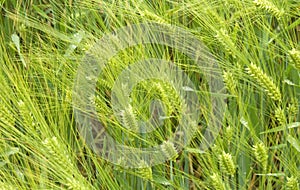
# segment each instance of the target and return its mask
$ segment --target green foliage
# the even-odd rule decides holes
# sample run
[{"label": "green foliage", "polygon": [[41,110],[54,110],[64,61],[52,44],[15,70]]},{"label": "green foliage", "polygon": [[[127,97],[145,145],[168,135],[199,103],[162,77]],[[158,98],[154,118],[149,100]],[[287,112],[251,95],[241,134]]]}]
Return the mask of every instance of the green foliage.
[{"label": "green foliage", "polygon": [[[300,129],[299,125],[300,63],[300,2],[296,0],[281,1],[269,0],[159,0],[155,1],[147,0],[114,1],[108,0],[90,1],[57,0],[35,0],[27,1],[17,0],[15,1],[0,1],[0,90],[0,189],[165,189],[299,189],[300,167]],[[140,168],[132,169],[122,168],[103,159],[92,151],[80,135],[74,115],[72,100],[74,81],[78,67],[86,53],[102,36],[123,26],[149,21],[181,27],[191,33],[204,43],[212,54],[221,72],[228,94],[224,91],[209,93],[208,79],[204,77],[207,68],[200,67],[186,55],[175,49],[161,45],[148,44],[127,48],[109,60],[99,77],[87,76],[87,80],[97,81],[97,90],[93,96],[89,97],[91,106],[96,106],[97,117],[104,127],[117,141],[129,146],[140,148],[158,145],[169,160],[156,166],[150,166],[141,160]],[[135,85],[130,94],[130,106],[125,109],[120,116],[114,115],[111,102],[113,85],[122,71],[135,62],[151,58],[169,60],[186,73],[196,87],[195,91],[201,104],[197,130],[186,148],[182,150],[177,150],[177,144],[168,141],[182,118],[182,109],[186,105],[172,84],[167,81],[147,80]],[[204,141],[202,132],[207,128],[208,122],[215,115],[208,113],[212,110],[210,99],[214,96],[226,97],[227,106],[222,118],[216,118],[222,125],[219,135],[212,146],[204,152],[199,149],[200,142]],[[140,121],[148,121],[154,125],[149,134],[138,133]]]}]

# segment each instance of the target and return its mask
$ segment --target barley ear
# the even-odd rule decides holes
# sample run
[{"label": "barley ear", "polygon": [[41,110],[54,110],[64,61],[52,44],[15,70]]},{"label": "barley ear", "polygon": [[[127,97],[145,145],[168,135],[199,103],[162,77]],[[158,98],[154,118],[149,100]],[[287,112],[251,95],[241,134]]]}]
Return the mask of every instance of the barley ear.
[{"label": "barley ear", "polygon": [[246,67],[246,72],[252,77],[256,80],[256,82],[260,84],[261,86],[273,100],[277,101],[281,101],[281,96],[282,98],[280,91],[271,78],[262,71],[261,68],[258,67],[252,63],[251,63],[247,69]]},{"label": "barley ear", "polygon": [[226,87],[231,94],[235,95],[236,93],[236,87],[237,85],[232,73],[230,72],[228,72],[224,71],[223,74],[223,79],[226,85]]},{"label": "barley ear", "polygon": [[64,185],[66,185],[68,190],[88,190],[89,188],[84,184],[82,184],[82,182],[77,180],[73,177],[70,177],[66,179],[67,183]]},{"label": "barley ear", "polygon": [[267,0],[254,0],[253,3],[259,8],[264,10],[268,12],[272,15],[276,17],[278,19],[280,19],[284,14],[284,10],[281,9],[281,10],[277,7],[271,2]]},{"label": "barley ear", "polygon": [[143,160],[141,160],[139,164],[140,168],[138,168],[135,172],[139,175],[144,179],[151,180],[153,179],[152,170],[152,168]]},{"label": "barley ear", "polygon": [[259,144],[254,145],[252,149],[254,154],[255,158],[257,161],[261,166],[264,172],[265,170],[266,172],[268,161],[268,151],[264,144],[262,143],[257,143]]},{"label": "barley ear", "polygon": [[55,136],[51,137],[53,138],[48,138],[43,141],[42,144],[44,145],[47,152],[47,157],[52,159],[56,161],[55,162],[62,166],[66,166],[65,167],[64,169],[71,173],[71,169],[72,163],[65,148],[60,144]]},{"label": "barley ear", "polygon": [[300,70],[300,51],[297,50],[293,48],[293,49],[289,51],[290,58],[290,62],[292,62],[297,69]]},{"label": "barley ear", "polygon": [[74,171],[73,164],[69,156],[69,154],[67,150],[63,145],[59,143],[58,139],[54,136],[52,138],[48,138],[43,141],[42,144],[44,145],[47,152],[47,156],[49,160],[54,160],[56,164],[58,162],[59,166],[63,167],[62,172],[63,172],[68,175],[62,180],[60,179],[62,183],[66,185],[67,189],[81,190],[85,190],[88,189],[84,179],[82,178],[76,179],[74,176]]},{"label": "barley ear", "polygon": [[138,132],[139,130],[138,121],[137,123],[136,114],[135,115],[134,111],[131,105],[130,105],[126,108],[125,109],[122,114],[122,121],[124,126],[128,129],[132,131]]},{"label": "barley ear", "polygon": [[178,156],[178,152],[176,148],[172,142],[166,141],[161,145],[161,147],[162,151],[169,161],[170,160],[174,160],[172,161],[176,160],[176,159]]},{"label": "barley ear", "polygon": [[222,45],[225,49],[227,53],[231,55],[235,58],[236,56],[232,51],[232,50],[235,46],[233,42],[227,32],[228,31],[224,29],[220,29],[215,36],[216,38]]},{"label": "barley ear", "polygon": [[299,111],[299,107],[298,100],[297,98],[292,98],[290,103],[288,104],[287,109],[288,114],[289,118],[289,122],[292,122],[294,117],[295,118],[296,118]]},{"label": "barley ear", "polygon": [[284,110],[280,107],[277,107],[275,110],[275,115],[276,119],[282,127],[283,126],[286,124],[286,118]]},{"label": "barley ear", "polygon": [[225,190],[225,186],[220,176],[215,173],[214,174],[210,176],[211,182],[212,185],[215,190]]},{"label": "barley ear", "polygon": [[287,178],[286,189],[289,190],[299,190],[299,185],[298,181],[296,177],[289,177]]},{"label": "barley ear", "polygon": [[232,157],[231,154],[227,153],[226,154],[223,150],[223,152],[220,156],[219,154],[219,161],[220,167],[222,172],[230,176],[233,176],[234,175],[236,171],[236,167],[235,165]]},{"label": "barley ear", "polygon": [[3,102],[0,102],[0,124],[1,126],[1,122],[5,127],[10,127],[14,126],[15,121],[15,117],[14,116],[4,104]]},{"label": "barley ear", "polygon": [[0,180],[0,190],[14,190],[17,188],[15,187],[14,186],[9,184],[5,182],[1,182]]},{"label": "barley ear", "polygon": [[34,127],[36,124],[34,120],[32,112],[30,112],[23,101],[19,101],[18,104],[19,111],[21,116],[22,117],[24,126],[29,127]]},{"label": "barley ear", "polygon": [[233,126],[232,128],[229,124],[225,129],[224,134],[225,140],[226,138],[229,144],[232,140],[234,133],[234,131]]}]

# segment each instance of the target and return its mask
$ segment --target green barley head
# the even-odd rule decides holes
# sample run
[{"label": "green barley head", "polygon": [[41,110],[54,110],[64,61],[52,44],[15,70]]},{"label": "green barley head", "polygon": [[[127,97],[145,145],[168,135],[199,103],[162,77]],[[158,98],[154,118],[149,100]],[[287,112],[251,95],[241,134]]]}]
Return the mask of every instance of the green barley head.
[{"label": "green barley head", "polygon": [[252,77],[256,80],[256,82],[260,84],[262,86],[269,96],[269,97],[273,99],[273,100],[280,101],[282,96],[279,89],[278,88],[274,83],[272,79],[262,71],[263,70],[254,64],[252,62],[248,68],[246,68],[246,72]]},{"label": "green barley head", "polygon": [[236,85],[237,87],[236,80],[234,78],[232,73],[230,72],[228,72],[224,71],[223,74],[223,79],[226,85],[226,87],[231,94],[236,94]]},{"label": "green barley head", "polygon": [[222,180],[222,179],[218,174],[214,173],[214,174],[210,176],[211,182],[212,185],[215,190],[225,190],[225,186],[223,181]]},{"label": "green barley head", "polygon": [[165,141],[161,146],[162,151],[167,158],[171,160],[176,160],[176,159],[178,156],[178,152],[175,146],[174,147],[174,143],[167,141]]},{"label": "green barley head", "polygon": [[300,70],[300,51],[295,49],[294,47],[293,49],[289,51],[290,57],[290,62],[292,62],[297,69]]},{"label": "green barley head", "polygon": [[259,164],[260,164],[264,171],[266,171],[268,162],[268,151],[266,147],[263,143],[259,143],[255,145],[254,144],[252,151],[253,149],[253,151],[255,158]]},{"label": "green barley head", "polygon": [[136,169],[136,171],[135,172],[144,179],[151,180],[152,180],[153,177],[152,173],[152,169],[145,161],[141,160],[139,164],[140,168]]},{"label": "green barley head", "polygon": [[278,19],[279,19],[283,16],[284,12],[284,10],[281,10],[277,7],[271,2],[267,0],[254,0],[253,3],[259,8],[266,11],[274,16]]},{"label": "green barley head", "polygon": [[299,185],[298,181],[296,177],[289,177],[287,178],[286,189],[289,190],[299,190]]},{"label": "green barley head", "polygon": [[123,112],[122,114],[122,118],[123,124],[126,128],[131,130],[134,131],[138,131],[139,127],[138,129],[138,123],[136,117],[136,116],[133,109],[131,105],[129,105]]},{"label": "green barley head", "polygon": [[[290,103],[289,103],[287,107],[287,111],[289,118],[291,118],[296,117],[299,111],[299,107],[298,100],[297,98],[292,98]],[[290,119],[289,122],[292,122]]]},{"label": "green barley head", "polygon": [[276,119],[282,127],[284,125],[286,124],[286,118],[284,110],[281,108],[279,107],[275,109],[275,115]]},{"label": "green barley head", "polygon": [[233,176],[234,175],[236,171],[236,167],[235,165],[232,157],[231,154],[227,153],[224,152],[224,150],[220,156],[219,154],[219,161],[220,167],[222,172],[230,176]]},{"label": "green barley head", "polygon": [[228,34],[226,29],[220,29],[215,36],[217,40],[221,43],[224,48],[225,48],[226,52],[234,57],[235,57],[235,55],[232,51],[232,48],[236,47],[235,46],[233,42]]}]

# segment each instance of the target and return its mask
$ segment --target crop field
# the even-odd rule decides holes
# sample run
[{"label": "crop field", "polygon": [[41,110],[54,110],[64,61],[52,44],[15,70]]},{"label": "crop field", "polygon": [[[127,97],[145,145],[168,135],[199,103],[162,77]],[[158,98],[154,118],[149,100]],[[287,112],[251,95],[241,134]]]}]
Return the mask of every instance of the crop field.
[{"label": "crop field", "polygon": [[231,190],[255,189],[262,190],[300,190],[300,172],[300,0],[79,0],[0,0],[0,190],[45,190],[49,189],[100,190],[196,190],[200,189]]}]

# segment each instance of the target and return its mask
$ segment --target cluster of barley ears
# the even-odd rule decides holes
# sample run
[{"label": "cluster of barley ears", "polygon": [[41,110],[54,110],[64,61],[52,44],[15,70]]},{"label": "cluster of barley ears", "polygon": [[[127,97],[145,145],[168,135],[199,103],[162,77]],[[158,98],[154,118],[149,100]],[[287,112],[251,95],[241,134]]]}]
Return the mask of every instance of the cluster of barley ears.
[{"label": "cluster of barley ears", "polygon": [[[299,75],[300,63],[299,40],[299,2],[294,0],[281,2],[273,0],[226,0],[152,1],[148,0],[114,1],[83,1],[62,0],[58,1],[42,0],[22,1],[0,1],[1,16],[0,21],[0,130],[0,189],[200,189],[299,189]],[[100,38],[118,28],[142,22],[153,22],[182,28],[203,42],[211,55],[209,60],[221,69],[211,68],[195,64],[193,60],[183,53],[164,45],[140,44],[136,47],[130,47],[117,54],[105,65],[98,77],[91,75],[85,77],[88,81],[97,83],[96,92],[89,97],[89,106],[95,107],[97,118],[116,142],[139,148],[157,146],[165,159],[161,164],[153,166],[142,160],[138,163],[141,168],[129,169],[121,169],[95,153],[82,137],[78,129],[78,122],[73,115],[75,107],[72,103],[72,91],[78,68],[86,54],[87,50]],[[148,58],[161,58],[172,62],[186,73],[195,86],[194,93],[199,97],[201,113],[196,121],[197,127],[191,140],[183,150],[178,150],[176,142],[170,142],[178,124],[184,117],[181,112],[188,106],[176,90],[172,81],[147,80],[141,82],[129,92],[122,92],[129,95],[130,103],[116,116],[114,112],[112,102],[112,90],[118,77],[127,67],[136,62]],[[209,128],[211,117],[221,124],[218,135],[208,150],[202,151],[199,145],[208,140],[203,137],[203,133]],[[209,113],[213,97],[224,97],[227,106],[221,118]],[[149,121],[155,123],[156,127],[150,133],[139,133],[141,121]],[[209,84],[219,86],[219,82],[208,84],[210,77],[224,82],[226,88],[211,93]],[[126,158],[121,158],[116,162],[121,166],[127,165]],[[108,147],[106,139],[100,139],[104,150]],[[208,70],[214,76],[206,76]],[[192,49],[186,48],[187,52],[192,53]]]}]

